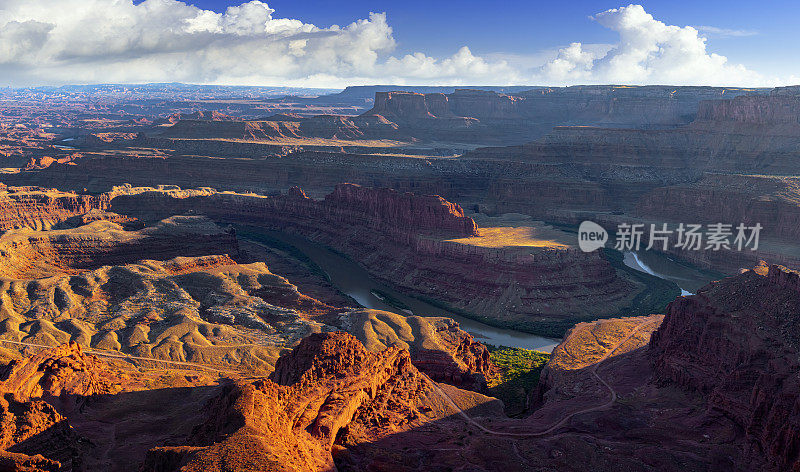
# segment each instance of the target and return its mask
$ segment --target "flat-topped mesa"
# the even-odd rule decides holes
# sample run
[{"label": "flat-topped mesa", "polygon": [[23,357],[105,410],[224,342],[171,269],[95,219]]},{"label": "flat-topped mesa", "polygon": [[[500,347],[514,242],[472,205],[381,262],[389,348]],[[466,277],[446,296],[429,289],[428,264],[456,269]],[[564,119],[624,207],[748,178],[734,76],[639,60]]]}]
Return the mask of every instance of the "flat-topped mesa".
[{"label": "flat-topped mesa", "polygon": [[769,95],[746,95],[726,100],[720,100],[704,101],[700,103],[696,122],[729,122],[746,123],[752,125],[789,125],[800,128],[800,94],[782,93],[774,93]]},{"label": "flat-topped mesa", "polygon": [[355,211],[374,217],[378,226],[386,226],[395,229],[407,228],[411,230],[448,231],[465,236],[474,236],[478,234],[478,227],[472,218],[466,217],[460,205],[452,203],[437,195],[418,195],[408,192],[402,193],[386,188],[369,188],[347,183],[337,185],[332,193],[325,197],[325,204],[333,210]]},{"label": "flat-topped mesa", "polygon": [[651,339],[650,347],[654,357],[655,376],[661,383],[674,383],[687,389],[702,392],[707,399],[709,408],[723,413],[742,429],[755,450],[767,456],[776,470],[797,470],[800,465],[800,406],[797,401],[800,389],[797,373],[800,368],[800,329],[797,322],[797,314],[800,310],[800,273],[773,264],[765,276],[762,268],[747,271],[704,287],[694,296],[678,298],[668,306],[664,322]]},{"label": "flat-topped mesa", "polygon": [[447,98],[444,94],[438,93],[425,94],[410,92],[376,92],[374,106],[362,115],[366,116],[380,115],[394,121],[405,122],[411,120],[428,119],[446,115],[450,112],[447,107]]},{"label": "flat-topped mesa", "polygon": [[386,92],[376,92],[374,107],[366,112],[362,116],[380,115],[401,124],[412,126],[420,120],[447,119],[451,120],[456,119],[466,124],[475,124],[479,120],[508,120],[521,118],[520,111],[525,98],[488,91],[468,89],[457,89],[452,93],[446,95],[442,93]]},{"label": "flat-topped mesa", "polygon": [[[473,130],[479,124],[479,119],[473,115],[482,115],[480,110],[466,110],[470,114],[459,115],[454,112],[451,101],[453,96],[440,93],[431,93],[425,94],[410,92],[376,92],[375,106],[358,117],[362,119],[369,117],[382,117],[395,123],[416,137],[436,139],[430,131],[449,132],[457,132],[456,136],[472,140],[477,136],[468,136],[464,133],[469,130]],[[494,96],[498,95],[493,92],[484,92]]]}]

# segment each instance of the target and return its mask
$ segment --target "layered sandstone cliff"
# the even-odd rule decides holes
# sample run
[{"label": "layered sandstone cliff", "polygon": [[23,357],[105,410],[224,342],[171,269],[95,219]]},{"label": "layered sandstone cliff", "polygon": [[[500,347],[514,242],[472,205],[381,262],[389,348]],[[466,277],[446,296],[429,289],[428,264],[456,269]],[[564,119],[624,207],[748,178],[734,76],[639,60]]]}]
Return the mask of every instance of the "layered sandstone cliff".
[{"label": "layered sandstone cliff", "polygon": [[0,190],[0,231],[25,227],[37,229],[50,227],[67,219],[84,214],[93,210],[104,210],[108,204],[107,196],[92,196],[35,187],[7,187],[3,184]]},{"label": "layered sandstone cliff", "polygon": [[561,88],[540,87],[525,91],[506,93],[469,89],[456,89],[453,93],[376,92],[374,106],[364,115],[379,115],[408,128],[420,128],[426,125],[439,129],[453,131],[467,126],[481,133],[491,132],[508,136],[535,138],[545,133],[548,127],[563,125],[598,125],[628,128],[666,127],[687,124],[694,119],[701,101],[764,91],[731,88],[646,86],[642,87],[618,86],[577,86]]},{"label": "layered sandstone cliff", "polygon": [[800,465],[800,435],[798,431],[798,392],[800,388],[797,378],[800,335],[797,328],[796,317],[800,304],[800,273],[773,264],[768,270],[751,270],[705,287],[697,295],[678,299],[669,306],[663,325],[653,336],[650,345],[655,357],[655,372],[659,380],[702,393],[707,400],[709,408],[721,412],[742,428],[750,442],[753,453],[765,455],[777,470],[794,470]]},{"label": "layered sandstone cliff", "polygon": [[346,254],[368,269],[373,276],[386,280],[410,292],[438,300],[457,309],[476,314],[485,320],[515,325],[530,330],[536,328],[535,320],[554,332],[565,329],[565,320],[613,313],[625,307],[642,288],[632,281],[622,278],[599,253],[584,253],[575,248],[558,245],[491,247],[470,243],[480,231],[472,219],[464,216],[462,208],[437,196],[418,196],[385,189],[371,189],[343,183],[322,201],[309,199],[297,188],[285,196],[260,196],[206,191],[161,191],[153,189],[117,189],[112,206],[119,211],[151,218],[194,211],[220,220],[251,224],[288,232],[322,243]]},{"label": "layered sandstone cliff", "polygon": [[765,131],[774,133],[793,128],[797,129],[800,125],[800,94],[795,87],[774,88],[769,95],[747,95],[725,100],[712,100],[700,102],[696,122],[726,122],[745,123],[752,126],[767,125],[772,125],[769,129],[765,129]]}]

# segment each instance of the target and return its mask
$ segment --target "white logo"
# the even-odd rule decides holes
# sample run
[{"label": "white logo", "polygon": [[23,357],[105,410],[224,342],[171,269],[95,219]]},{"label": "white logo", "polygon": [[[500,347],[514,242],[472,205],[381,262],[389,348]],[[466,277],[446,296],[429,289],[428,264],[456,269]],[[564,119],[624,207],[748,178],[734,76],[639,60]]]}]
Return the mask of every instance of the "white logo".
[{"label": "white logo", "polygon": [[578,232],[579,246],[582,251],[587,252],[591,252],[603,247],[608,240],[608,233],[602,226],[590,221],[585,221],[580,224]]}]

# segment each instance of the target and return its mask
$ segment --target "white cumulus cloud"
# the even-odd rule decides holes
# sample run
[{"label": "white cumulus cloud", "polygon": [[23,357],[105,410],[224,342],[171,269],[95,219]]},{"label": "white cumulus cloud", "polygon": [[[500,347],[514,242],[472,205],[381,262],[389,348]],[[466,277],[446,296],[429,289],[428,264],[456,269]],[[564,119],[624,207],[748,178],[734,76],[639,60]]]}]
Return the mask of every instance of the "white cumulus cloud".
[{"label": "white cumulus cloud", "polygon": [[[557,51],[532,51],[529,56],[498,53],[483,56],[475,54],[466,44],[449,57],[433,57],[423,52],[394,54],[396,43],[385,13],[374,13],[343,26],[320,27],[297,19],[282,18],[266,3],[256,0],[230,7],[220,14],[177,0],[146,0],[135,5],[132,0],[0,0],[0,85],[178,81],[200,83],[340,87],[351,84],[387,83],[402,84],[497,84],[563,84],[586,83],[761,85],[770,82],[759,74],[707,50],[706,40],[695,27],[668,25],[651,17],[639,4],[600,12],[592,19],[619,34],[619,41],[611,45],[573,43]],[[735,34],[731,32],[703,27],[710,34]]]},{"label": "white cumulus cloud", "polygon": [[743,85],[748,86],[763,85],[770,80],[740,64],[731,64],[726,57],[707,51],[707,39],[694,27],[669,25],[657,20],[640,5],[632,4],[627,6],[608,10],[597,14],[591,18],[601,25],[618,33],[620,41],[604,52],[590,49],[578,42],[561,49],[557,57],[544,65],[537,76],[545,82],[560,83],[670,84],[679,85]]},{"label": "white cumulus cloud", "polygon": [[450,57],[439,60],[418,52],[397,58],[390,55],[395,46],[392,29],[383,13],[373,13],[346,26],[319,27],[296,19],[278,18],[268,4],[255,0],[228,8],[222,13],[201,9],[178,0],[147,0],[135,5],[132,0],[0,0],[0,77],[0,81],[16,85],[47,83],[179,81],[211,83],[322,86],[342,86],[349,83],[400,82],[433,83],[438,81],[488,83],[497,80],[496,72],[504,72],[509,77],[498,82],[510,82],[514,77],[502,61],[492,63],[473,55],[466,46]]}]

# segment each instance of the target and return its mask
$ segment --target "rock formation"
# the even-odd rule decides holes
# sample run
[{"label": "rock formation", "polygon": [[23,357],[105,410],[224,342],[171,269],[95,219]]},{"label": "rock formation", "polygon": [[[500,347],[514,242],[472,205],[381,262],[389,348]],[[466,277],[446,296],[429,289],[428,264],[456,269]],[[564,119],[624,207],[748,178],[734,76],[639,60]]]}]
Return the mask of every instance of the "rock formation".
[{"label": "rock formation", "polygon": [[34,187],[8,187],[3,185],[0,191],[0,230],[4,231],[10,229],[27,227],[37,229],[46,228],[70,218],[84,214],[93,210],[104,210],[109,202],[106,196],[91,196]]},{"label": "rock formation", "polygon": [[120,265],[144,259],[166,260],[179,256],[198,256],[212,254],[228,254],[235,257],[239,251],[235,236],[225,232],[203,217],[185,217],[177,216],[138,231],[124,231],[119,224],[106,220],[98,220],[74,229],[38,232],[25,229],[8,231],[0,237],[0,265],[4,277],[22,279],[39,278],[57,274],[70,274],[82,270],[93,269],[106,265]]},{"label": "rock formation", "polygon": [[103,370],[105,364],[93,356],[85,355],[79,343],[71,342],[30,357],[12,361],[0,373],[0,388],[5,393],[10,393],[19,398],[41,398],[67,396],[87,396],[111,393],[115,393],[115,385],[119,386],[113,375]]},{"label": "rock formation", "polygon": [[709,409],[720,412],[742,429],[750,443],[752,454],[766,456],[775,470],[793,470],[800,466],[797,412],[798,383],[797,378],[800,335],[797,329],[796,316],[800,307],[800,273],[773,264],[767,271],[751,270],[710,285],[692,297],[681,298],[670,304],[663,324],[651,339],[651,347],[655,356],[655,371],[659,381],[672,384],[701,393],[707,399]]},{"label": "rock formation", "polygon": [[385,189],[373,189],[342,183],[322,201],[308,198],[297,188],[285,196],[264,196],[217,193],[207,189],[185,191],[127,188],[119,188],[112,192],[112,205],[117,211],[149,219],[193,211],[222,221],[244,223],[291,232],[332,247],[354,258],[374,275],[413,293],[438,300],[456,309],[479,315],[484,320],[511,323],[524,329],[536,329],[534,320],[548,326],[547,334],[560,333],[576,319],[613,313],[627,305],[642,288],[637,282],[622,278],[599,253],[584,253],[573,247],[552,246],[530,247],[487,247],[470,242],[480,231],[471,218],[465,217],[462,209],[438,196],[422,196]]},{"label": "rock formation", "polygon": [[495,368],[490,360],[487,348],[461,329],[456,322],[449,318],[436,318],[416,316],[402,316],[394,313],[372,310],[361,309],[347,312],[340,316],[340,327],[360,340],[369,351],[378,352],[395,345],[409,350],[414,366],[437,381],[480,392],[485,390],[487,379],[495,374]]}]

